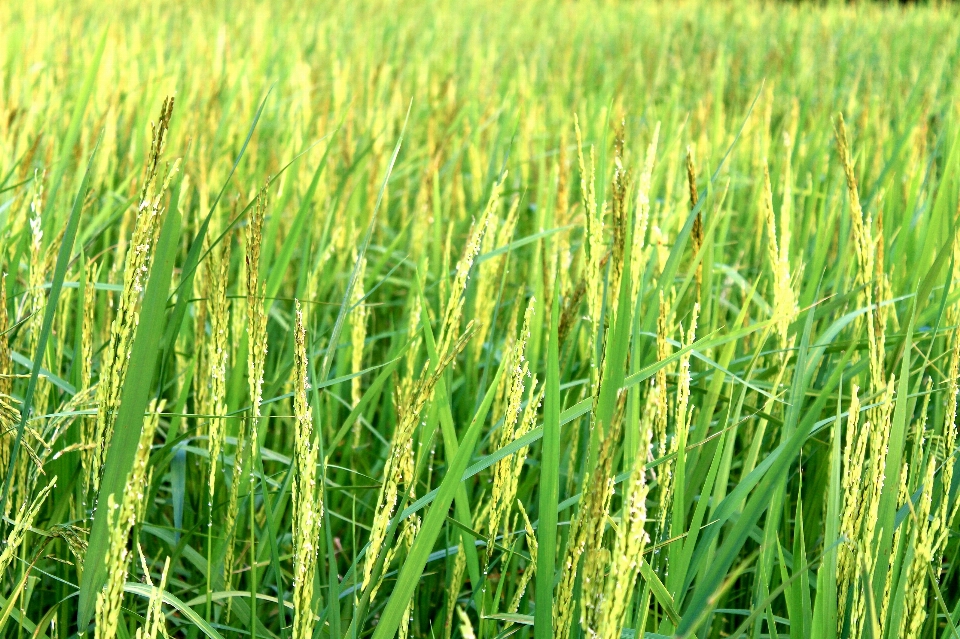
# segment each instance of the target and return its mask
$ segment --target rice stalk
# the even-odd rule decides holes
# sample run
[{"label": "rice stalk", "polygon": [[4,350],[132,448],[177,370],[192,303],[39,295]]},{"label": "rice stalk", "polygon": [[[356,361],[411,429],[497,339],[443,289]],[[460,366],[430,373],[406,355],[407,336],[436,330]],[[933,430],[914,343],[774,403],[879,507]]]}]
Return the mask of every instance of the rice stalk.
[{"label": "rice stalk", "polygon": [[[470,324],[459,340],[450,347],[450,352],[438,362],[438,368],[431,373],[425,367],[416,382],[410,385],[408,390],[399,389],[395,401],[398,411],[397,427],[390,445],[390,451],[383,473],[385,479],[380,490],[364,566],[361,590],[371,589],[371,600],[381,584],[382,578],[375,583],[371,579],[379,554],[384,551],[382,545],[386,535],[387,527],[396,507],[400,486],[404,479],[404,469],[409,470],[409,457],[412,453],[412,435],[418,423],[420,415],[432,396],[433,391],[444,370],[463,349],[472,335],[472,326]],[[407,476],[406,481],[413,479]]]},{"label": "rice stalk", "polygon": [[487,202],[479,218],[471,227],[461,259],[456,263],[454,279],[447,294],[447,301],[444,307],[442,324],[436,341],[438,357],[444,359],[449,353],[457,338],[464,305],[464,294],[473,264],[480,250],[484,238],[488,230],[491,217],[497,209],[507,175],[504,173],[498,182],[494,184]]},{"label": "rice stalk", "polygon": [[460,592],[460,588],[466,568],[466,554],[462,539],[458,545],[456,553],[454,557],[454,562],[450,577],[450,587],[447,591],[445,606],[445,616],[443,630],[443,639],[450,639],[452,633],[454,612],[458,608],[457,603]]},{"label": "rice stalk", "polygon": [[[674,433],[667,453],[672,456],[676,455],[680,449],[686,447],[687,435],[692,420],[692,408],[690,404],[690,386],[691,382],[690,355],[688,351],[680,357],[678,364],[677,390],[673,408],[673,419]],[[675,463],[673,457],[662,465],[662,469],[659,474],[659,524],[662,531],[666,532],[666,523],[672,500],[675,483],[674,470]],[[690,327],[685,334],[682,323],[679,328],[683,347],[687,347],[694,343],[699,313],[699,304],[695,303],[690,321]]]},{"label": "rice stalk", "polygon": [[614,171],[610,187],[612,240],[608,261],[609,265],[606,287],[608,292],[608,306],[610,310],[610,326],[614,325],[620,287],[627,250],[626,242],[630,223],[627,198],[631,178],[630,173],[624,166],[625,122],[621,121],[621,124],[617,130],[614,145]]},{"label": "rice stalk", "polygon": [[142,521],[142,510],[144,502],[143,486],[148,485],[150,480],[148,470],[150,451],[163,403],[158,404],[154,401],[148,409],[148,413],[143,423],[134,464],[127,478],[126,485],[134,489],[125,491],[118,505],[113,493],[109,494],[106,506],[108,510],[109,545],[105,560],[107,571],[106,585],[97,595],[94,639],[106,639],[116,635],[120,619],[123,596],[123,586],[126,582],[131,554],[128,545],[130,534],[138,520]]},{"label": "rice stalk", "polygon": [[157,123],[152,125],[153,136],[136,207],[136,220],[131,241],[134,250],[127,252],[124,264],[123,287],[112,324],[109,341],[101,356],[100,381],[97,386],[97,418],[93,439],[94,443],[92,489],[95,493],[99,490],[100,480],[108,443],[111,439],[122,387],[125,380],[133,337],[139,321],[140,306],[145,284],[145,279],[157,241],[164,211],[161,201],[179,167],[178,160],[167,170],[158,188],[159,166],[166,143],[167,134],[174,107],[173,97],[163,102]]},{"label": "rice stalk", "polygon": [[[93,283],[98,282],[103,262],[89,266],[87,283],[88,289],[84,295],[82,326],[79,381],[81,388],[90,388],[92,384],[97,297]],[[91,494],[94,471],[94,452],[97,446],[95,441],[97,418],[93,416],[82,416],[80,420],[80,440],[82,447],[80,454],[83,483],[81,493],[84,499]]]},{"label": "rice stalk", "polygon": [[211,337],[207,342],[207,360],[209,368],[206,374],[209,384],[209,411],[208,445],[209,459],[208,488],[211,507],[213,498],[219,462],[225,436],[225,419],[227,412],[226,400],[229,347],[228,343],[229,331],[229,301],[227,297],[227,288],[230,262],[230,249],[227,241],[211,260],[212,288],[212,297],[210,301]]},{"label": "rice stalk", "polygon": [[[501,277],[502,271],[507,265],[507,255],[500,255],[482,262],[478,267],[475,288],[476,307],[473,315],[478,318],[489,318],[495,315],[496,296],[494,291]],[[491,213],[489,224],[490,229],[484,236],[480,254],[485,254],[508,244],[512,237],[517,224],[520,202],[520,197],[513,197],[507,215],[502,221],[495,211]],[[479,361],[490,327],[489,322],[480,322],[477,329],[476,346],[473,350],[473,361]]]},{"label": "rice stalk", "polygon": [[315,542],[319,535],[323,514],[322,487],[318,485],[317,473],[319,448],[315,439],[312,413],[306,396],[309,389],[306,345],[307,341],[303,313],[298,300],[296,306],[296,334],[294,376],[294,410],[297,420],[294,476],[292,493],[293,499],[294,595],[294,615],[292,635],[294,639],[309,639],[313,634],[315,619],[313,608],[313,595],[318,549]]},{"label": "rice stalk", "polygon": [[791,240],[789,219],[790,211],[788,201],[789,189],[785,190],[784,203],[781,209],[781,222],[778,236],[776,220],[773,207],[773,195],[770,181],[769,168],[764,164],[763,204],[768,234],[768,257],[772,271],[774,291],[773,316],[781,350],[780,361],[782,365],[787,355],[786,349],[790,347],[789,327],[797,315],[797,306],[796,295],[793,289],[790,269],[789,248]]},{"label": "rice stalk", "polygon": [[602,433],[597,463],[593,470],[585,474],[582,486],[588,487],[581,496],[580,508],[571,524],[566,547],[560,567],[561,575],[555,598],[554,634],[557,639],[566,639],[569,635],[575,607],[574,588],[580,564],[583,559],[582,594],[580,600],[580,623],[586,633],[593,637],[596,633],[599,613],[598,604],[603,591],[604,581],[602,577],[610,559],[610,553],[602,545],[610,503],[614,489],[614,476],[613,463],[621,428],[621,421],[616,419]]},{"label": "rice stalk", "polygon": [[[525,311],[522,329],[513,347],[510,359],[513,370],[509,384],[503,421],[499,434],[499,447],[503,448],[525,434],[533,425],[531,416],[536,414],[536,404],[533,399],[533,392],[536,386],[535,377],[531,383],[529,402],[526,411],[521,410],[526,378],[530,377],[529,364],[525,359],[526,346],[530,335],[530,326],[535,310],[535,298],[530,298]],[[495,464],[493,474],[493,485],[490,500],[490,512],[487,522],[487,564],[492,560],[491,554],[502,523],[509,521],[511,508],[514,502],[520,473],[526,458],[527,446],[515,453],[500,460]]]},{"label": "rice stalk", "polygon": [[597,635],[603,639],[618,639],[622,634],[625,620],[633,595],[645,546],[650,540],[645,528],[647,516],[646,502],[648,491],[645,460],[650,448],[652,433],[650,420],[642,420],[639,439],[640,449],[634,459],[624,494],[622,512],[613,550],[611,566],[606,578],[600,614],[600,625]]},{"label": "rice stalk", "polygon": [[[169,555],[164,561],[160,579],[148,601],[147,612],[143,625],[137,628],[135,639],[156,639],[158,633],[165,638],[169,637],[165,626],[166,618],[162,610],[162,595],[166,586],[170,564]],[[143,571],[149,585],[153,585],[146,565]]]},{"label": "rice stalk", "polygon": [[848,198],[851,215],[851,225],[858,267],[856,278],[857,285],[861,287],[860,300],[863,307],[871,309],[865,322],[868,337],[869,360],[871,387],[872,392],[880,392],[886,385],[883,357],[885,338],[881,311],[872,305],[879,302],[877,298],[877,283],[874,279],[876,274],[876,254],[877,246],[872,233],[873,220],[871,216],[865,216],[860,202],[859,189],[851,156],[845,123],[842,115],[838,115],[836,127],[836,137],[848,191]]},{"label": "rice stalk", "polygon": [[[233,590],[235,576],[234,565],[236,560],[235,551],[235,545],[238,527],[241,482],[244,475],[243,471],[250,462],[251,450],[248,433],[247,420],[241,419],[238,423],[237,439],[235,448],[230,488],[228,495],[228,504],[224,521],[223,530],[225,535],[224,548],[223,571],[224,586],[226,590]],[[227,603],[227,619],[231,619],[232,603],[232,598]]]},{"label": "rice stalk", "polygon": [[[211,362],[211,349],[216,347],[214,343],[216,336],[207,327],[214,294],[216,267],[212,264],[214,255],[206,260],[202,260],[198,265],[194,281],[198,299],[194,305],[194,332],[193,349],[196,354],[195,365],[200,374],[194,377],[193,397],[195,406],[195,412],[199,415],[213,415],[213,407],[210,398],[212,382],[211,377],[211,368],[217,365]],[[210,434],[211,419],[201,417],[196,420],[198,435]],[[209,234],[204,238],[203,247],[204,252],[211,251]]]},{"label": "rice stalk", "polygon": [[10,462],[10,454],[13,443],[14,431],[20,419],[20,413],[13,405],[12,391],[14,375],[12,355],[8,334],[10,328],[6,305],[7,295],[7,273],[1,273],[0,278],[0,326],[0,467],[4,472]]},{"label": "rice stalk", "polygon": [[47,497],[56,485],[57,477],[52,477],[48,483],[30,500],[23,500],[14,518],[13,525],[3,544],[3,548],[0,552],[0,574],[7,574],[7,570],[13,560],[17,555],[23,542],[39,513]]},{"label": "rice stalk", "polygon": [[[229,322],[229,303],[226,292],[230,265],[230,246],[228,238],[214,254],[209,267],[211,279],[208,289],[210,293],[209,307],[211,324],[211,335],[204,340],[207,352],[203,362],[206,366],[200,377],[207,387],[205,403],[200,405],[200,412],[206,416],[207,427],[208,473],[207,482],[208,538],[207,542],[208,564],[212,565],[214,495],[220,468],[222,451],[226,434],[228,357],[230,350],[228,342]],[[208,598],[213,575],[208,573]]]},{"label": "rice stalk", "polygon": [[[248,480],[250,552],[250,593],[256,592],[256,507],[255,493],[258,465],[261,455],[260,422],[265,363],[268,350],[265,290],[266,283],[260,277],[263,224],[267,206],[267,193],[269,181],[257,194],[254,208],[247,226],[245,247],[246,277],[247,345],[247,382],[250,408],[246,421],[247,436],[249,440]],[[251,596],[251,614],[256,615],[256,596]],[[235,465],[235,473],[239,473],[239,466]],[[228,545],[233,541],[228,537]],[[267,489],[263,486],[264,495]]]},{"label": "rice stalk", "polygon": [[[351,304],[353,308],[350,314],[351,330],[351,365],[352,373],[356,374],[362,370],[363,364],[364,343],[366,339],[367,308],[363,301],[365,295],[364,282],[367,262],[366,257],[361,257],[358,265],[355,285],[352,291]],[[356,407],[362,396],[362,378],[358,376],[351,379],[351,403]],[[353,436],[354,446],[359,444],[361,432],[361,421],[357,420],[353,428]]]},{"label": "rice stalk", "polygon": [[[251,405],[250,414],[250,440],[255,452],[259,445],[258,429],[261,407],[264,369],[267,350],[266,318],[265,309],[265,284],[260,277],[260,261],[264,218],[267,206],[267,183],[259,192],[246,230],[245,258],[246,268],[246,299],[248,347],[248,382]],[[255,481],[251,474],[251,482]]]},{"label": "rice stalk", "polygon": [[[689,204],[691,211],[695,209],[699,201],[697,182],[697,172],[693,146],[688,146],[686,150],[686,166],[689,195]],[[691,243],[694,256],[698,255],[703,247],[704,239],[704,232],[702,210],[697,213],[691,231]],[[702,300],[702,289],[703,263],[701,259],[696,268],[696,297],[698,301]]]},{"label": "rice stalk", "polygon": [[[936,458],[932,454],[926,463],[922,481],[920,499],[912,516],[911,539],[914,552],[912,560],[907,567],[905,607],[899,630],[900,636],[916,639],[919,635],[927,615],[927,571],[934,555],[937,532],[935,519],[931,519]],[[910,499],[904,499],[902,503],[907,503]],[[910,508],[915,509],[911,502]]]},{"label": "rice stalk", "polygon": [[31,233],[30,240],[30,255],[26,312],[31,318],[30,338],[27,347],[28,352],[33,356],[37,350],[45,298],[43,287],[47,275],[45,267],[46,261],[43,244],[43,228],[42,211],[44,210],[43,189],[45,174],[35,169],[30,207],[29,224]]},{"label": "rice stalk", "polygon": [[634,240],[631,249],[631,299],[635,304],[641,288],[641,270],[647,261],[644,256],[648,245],[645,241],[650,221],[650,203],[652,176],[655,162],[660,131],[660,124],[658,120],[648,146],[643,166],[638,182],[635,209],[633,236]]},{"label": "rice stalk", "polygon": [[462,639],[477,639],[471,622],[468,616],[461,606],[457,606],[456,610],[460,621],[460,630]]},{"label": "rice stalk", "polygon": [[584,212],[583,258],[584,278],[586,283],[587,317],[590,322],[595,323],[599,321],[603,293],[602,270],[601,264],[605,250],[603,239],[603,227],[606,204],[598,206],[596,195],[596,179],[595,152],[591,145],[589,172],[584,158],[583,141],[578,118],[575,114],[574,121],[577,144],[582,201]]},{"label": "rice stalk", "polygon": [[[860,428],[860,405],[858,393],[859,389],[855,384],[851,390],[851,398],[849,403],[843,459],[843,473],[841,477],[843,500],[840,523],[840,533],[844,543],[838,548],[838,618],[842,625],[851,591],[855,587],[859,561],[856,542],[860,537],[864,514],[860,497],[860,489],[863,484],[867,461],[866,456],[869,431],[865,428]],[[859,609],[862,604],[858,597],[854,596],[855,608],[851,613],[851,619],[857,619],[863,614]]]},{"label": "rice stalk", "polygon": [[[653,437],[656,444],[656,458],[663,458],[672,446],[672,441],[668,435],[669,413],[669,402],[667,382],[668,371],[671,367],[664,365],[656,372],[647,400],[653,407]],[[657,360],[665,363],[671,354],[672,348],[668,341],[671,318],[671,302],[660,290],[657,325]],[[664,535],[669,505],[670,487],[672,481],[670,465],[664,464],[656,472],[658,484],[658,524],[656,538],[660,539]]]},{"label": "rice stalk", "polygon": [[[936,548],[941,554],[946,547],[950,530],[960,505],[960,500],[950,497],[949,490],[952,484],[954,470],[953,457],[957,442],[957,411],[960,394],[960,328],[955,328],[960,326],[960,301],[948,306],[946,317],[947,324],[954,327],[947,340],[948,363],[946,369],[946,410],[943,426],[943,447],[944,461],[941,471],[941,484],[945,490],[935,515],[938,528],[941,532],[935,544]],[[952,249],[953,265],[951,281],[955,288],[960,280],[960,237],[955,237]]]},{"label": "rice stalk", "polygon": [[450,288],[437,343],[437,367],[424,367],[415,383],[400,385],[396,394],[397,420],[383,472],[384,481],[380,489],[364,565],[361,589],[365,591],[371,587],[371,601],[381,582],[372,582],[373,569],[383,549],[382,544],[399,495],[399,487],[404,478],[403,471],[412,452],[412,437],[422,411],[431,398],[435,386],[446,367],[451,364],[473,334],[473,322],[469,324],[459,338],[454,337],[459,329],[464,301],[463,295],[474,260],[479,252],[491,212],[496,207],[502,186],[502,180],[494,186],[487,204],[479,219],[472,227],[462,256],[456,266],[456,274]]}]

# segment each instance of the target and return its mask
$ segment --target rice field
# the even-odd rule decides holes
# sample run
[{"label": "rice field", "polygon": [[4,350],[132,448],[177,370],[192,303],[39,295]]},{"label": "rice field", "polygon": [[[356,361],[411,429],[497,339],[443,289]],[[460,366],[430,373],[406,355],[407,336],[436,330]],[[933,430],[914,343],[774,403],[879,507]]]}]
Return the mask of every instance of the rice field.
[{"label": "rice field", "polygon": [[960,16],[955,6],[754,2],[396,2],[41,0],[0,4],[0,637],[22,639],[359,639],[960,638],[960,472],[956,472],[960,341]]}]

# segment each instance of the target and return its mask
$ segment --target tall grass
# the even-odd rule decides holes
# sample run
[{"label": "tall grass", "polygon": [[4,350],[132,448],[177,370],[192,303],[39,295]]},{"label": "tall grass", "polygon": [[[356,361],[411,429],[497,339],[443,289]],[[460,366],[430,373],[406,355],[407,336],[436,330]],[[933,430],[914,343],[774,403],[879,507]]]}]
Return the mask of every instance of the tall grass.
[{"label": "tall grass", "polygon": [[43,0],[0,7],[0,636],[43,639],[85,636],[287,639],[731,637],[960,637],[957,404],[960,381],[960,118],[957,83],[960,17],[954,7],[834,6],[698,1],[681,4],[440,2],[298,3]]}]

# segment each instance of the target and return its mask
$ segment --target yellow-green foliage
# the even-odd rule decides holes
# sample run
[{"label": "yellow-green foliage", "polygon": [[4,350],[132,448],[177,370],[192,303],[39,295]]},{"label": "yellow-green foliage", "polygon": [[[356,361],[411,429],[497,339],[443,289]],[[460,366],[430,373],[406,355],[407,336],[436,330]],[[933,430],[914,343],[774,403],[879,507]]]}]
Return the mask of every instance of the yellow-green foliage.
[{"label": "yellow-green foliage", "polygon": [[0,595],[0,636],[250,639],[506,639],[662,637],[938,638],[957,635],[960,585],[956,482],[960,331],[960,14],[955,6],[688,0],[681,2],[307,1],[42,0],[0,3]]}]

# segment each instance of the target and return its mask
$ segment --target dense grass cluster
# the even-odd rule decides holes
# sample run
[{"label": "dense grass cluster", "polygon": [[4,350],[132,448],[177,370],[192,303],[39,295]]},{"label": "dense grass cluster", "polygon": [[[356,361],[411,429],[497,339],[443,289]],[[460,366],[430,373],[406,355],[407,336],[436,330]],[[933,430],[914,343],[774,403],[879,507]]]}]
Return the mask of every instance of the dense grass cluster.
[{"label": "dense grass cluster", "polygon": [[679,4],[440,2],[155,2],[151,0],[0,2],[0,638],[389,639],[611,639],[649,637],[960,637],[957,402],[960,379],[960,88],[960,17],[955,9],[692,2]]}]

